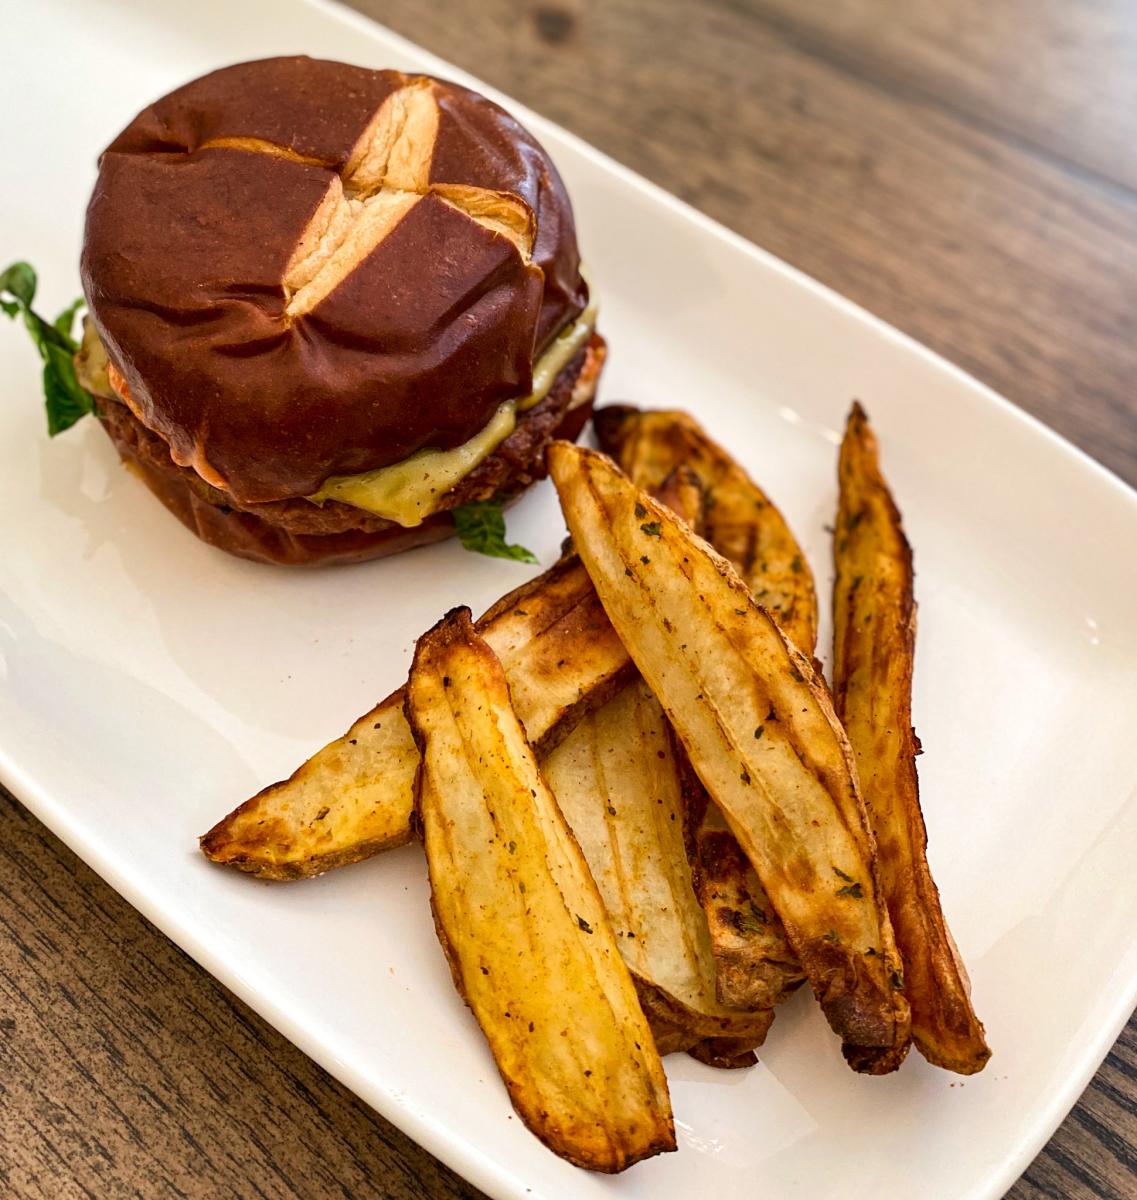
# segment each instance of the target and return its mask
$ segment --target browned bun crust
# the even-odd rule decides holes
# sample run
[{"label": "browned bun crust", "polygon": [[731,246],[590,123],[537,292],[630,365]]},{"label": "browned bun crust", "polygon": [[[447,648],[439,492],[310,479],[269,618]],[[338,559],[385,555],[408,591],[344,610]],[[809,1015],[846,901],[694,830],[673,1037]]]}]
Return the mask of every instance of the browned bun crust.
[{"label": "browned bun crust", "polygon": [[192,469],[175,465],[163,440],[145,427],[123,402],[97,397],[100,421],[122,458],[176,517],[207,543],[244,558],[272,564],[313,566],[351,563],[382,557],[453,536],[455,530],[448,509],[471,501],[497,497],[511,501],[535,480],[545,477],[544,450],[556,438],[576,439],[591,415],[597,380],[606,354],[603,339],[596,335],[559,375],[545,399],[519,417],[515,431],[444,498],[445,508],[418,526],[408,529],[360,509],[331,500],[320,507],[303,498],[243,506],[203,481]]},{"label": "browned bun crust", "polygon": [[[169,446],[174,463],[190,467],[244,506],[311,495],[331,476],[359,473],[400,461],[423,447],[457,447],[484,427],[502,400],[530,392],[534,359],[585,306],[571,206],[552,162],[532,136],[496,104],[454,83],[297,57],[241,64],[212,73],[177,90],[139,114],[105,152],[87,216],[81,273],[91,315],[111,362],[125,379],[136,418]],[[313,279],[337,280],[325,290],[310,284]]]}]

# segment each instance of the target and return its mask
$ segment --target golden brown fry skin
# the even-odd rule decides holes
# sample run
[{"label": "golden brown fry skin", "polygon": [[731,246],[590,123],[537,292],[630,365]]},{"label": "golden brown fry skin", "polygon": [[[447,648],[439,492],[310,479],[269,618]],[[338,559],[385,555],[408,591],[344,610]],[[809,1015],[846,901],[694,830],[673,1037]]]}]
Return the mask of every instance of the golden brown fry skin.
[{"label": "golden brown fry skin", "polygon": [[399,689],[354,723],[349,730],[300,766],[287,781],[273,784],[240,805],[200,838],[200,849],[210,859],[268,879],[285,880],[307,878],[409,842],[414,775],[420,759],[403,714],[403,689]]},{"label": "golden brown fry skin", "polygon": [[990,1057],[983,1026],[972,1009],[969,991],[926,859],[927,836],[919,801],[915,757],[921,749],[911,725],[911,690],[916,625],[912,557],[893,498],[880,469],[878,445],[861,405],[853,404],[841,449],[839,467],[840,494],[835,536],[834,643],[833,693],[835,707],[852,745],[870,819],[877,840],[880,875],[904,966],[905,991],[912,1009],[912,1039],[931,1063],[964,1074],[980,1071]]},{"label": "golden brown fry skin", "polygon": [[650,1029],[585,859],[543,777],[512,706],[504,669],[485,640],[475,632],[467,608],[455,610],[419,640],[407,690],[406,713],[422,755],[417,812],[427,858],[435,925],[457,988],[480,1023],[518,1116],[551,1150],[580,1167],[615,1173],[648,1156],[676,1148],[667,1085]]},{"label": "golden brown fry skin", "polygon": [[614,626],[649,686],[663,705],[697,773],[726,816],[783,921],[790,942],[832,1027],[849,1047],[887,1051],[907,1041],[908,1008],[900,989],[899,960],[876,871],[874,846],[847,741],[812,663],[793,647],[730,566],[660,504],[638,490],[602,455],[557,441],[549,451],[550,468],[573,539]]},{"label": "golden brown fry skin", "polygon": [[[235,809],[200,839],[201,849],[210,859],[270,879],[301,879],[361,860],[409,841],[414,778],[420,760],[403,713],[402,688],[359,719],[348,732],[319,751],[284,782],[270,786]],[[607,619],[586,573],[576,557],[569,557],[499,600],[479,621],[477,626],[503,661],[516,707],[536,747],[550,750],[588,709],[602,703],[636,674]]]},{"label": "golden brown fry skin", "polygon": [[[814,656],[818,618],[816,591],[808,562],[779,510],[726,451],[713,442],[694,419],[683,412],[642,410],[627,406],[608,406],[593,414],[601,446],[615,458],[634,484],[676,510],[676,493],[699,498],[698,521],[687,522],[728,560],[802,653]],[[773,1006],[801,984],[804,976],[786,940],[784,929],[746,856],[719,811],[692,773],[688,772],[689,801],[686,810],[687,845],[697,893],[709,925],[717,968],[718,997],[723,1004],[747,1008]]]},{"label": "golden brown fry skin", "polygon": [[705,536],[705,510],[706,494],[701,479],[693,468],[681,463],[671,471],[657,489],[652,489],[652,494],[686,522],[699,536]]},{"label": "golden brown fry skin", "polygon": [[658,702],[639,679],[606,704],[586,715],[557,748],[542,760],[542,771],[584,853],[603,900],[625,962],[632,973],[654,1031],[688,1035],[684,1049],[707,1037],[731,1037],[742,1051],[760,1045],[770,1024],[770,1014],[725,1006],[716,997],[714,962],[706,923],[694,892],[684,842],[682,815],[683,791],[670,728]]},{"label": "golden brown fry skin", "polygon": [[[720,1069],[737,1069],[750,1067],[757,1063],[757,1057],[753,1050],[740,1043],[737,1039],[725,1038],[708,1038],[687,1049],[690,1056],[706,1065]],[[772,1022],[773,1013],[769,1015]]]},{"label": "golden brown fry skin", "polygon": [[799,987],[806,977],[787,940],[785,929],[736,837],[690,766],[684,761],[682,772],[685,837],[694,886],[708,924],[716,967],[716,992],[722,1004],[742,1008],[772,1009]]},{"label": "golden brown fry skin", "polygon": [[601,449],[615,460],[637,487],[659,497],[658,489],[678,465],[690,467],[701,480],[705,497],[701,533],[733,567],[802,653],[812,656],[817,638],[817,601],[812,573],[799,545],[776,506],[740,466],[688,413],[674,410],[640,410],[630,406],[606,406],[593,413],[593,422]]},{"label": "golden brown fry skin", "polygon": [[702,1026],[697,1014],[692,1014],[659,989],[646,982],[632,971],[633,977],[642,1008],[649,1021],[658,1051],[663,1056],[684,1051],[709,1066],[730,1069],[754,1066],[758,1060],[754,1051],[763,1044],[774,1017],[772,1009],[756,1010],[749,1015],[749,1030],[742,1036],[704,1036],[697,1031]]}]

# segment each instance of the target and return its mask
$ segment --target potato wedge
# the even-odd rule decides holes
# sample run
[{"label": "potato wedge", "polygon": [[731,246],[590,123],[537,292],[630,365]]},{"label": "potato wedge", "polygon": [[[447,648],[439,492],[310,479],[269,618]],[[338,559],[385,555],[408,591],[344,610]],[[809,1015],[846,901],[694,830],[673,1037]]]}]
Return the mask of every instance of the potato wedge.
[{"label": "potato wedge", "polygon": [[601,449],[616,461],[636,486],[658,497],[661,485],[679,464],[691,468],[704,485],[704,510],[700,532],[732,565],[760,602],[774,617],[800,651],[812,657],[817,637],[817,603],[813,575],[799,545],[775,504],[724,449],[714,442],[691,415],[678,410],[642,410],[629,406],[605,406],[594,413],[593,422]]},{"label": "potato wedge", "polygon": [[[719,1069],[734,1069],[745,1068],[755,1065],[758,1060],[755,1052],[746,1045],[746,1041],[728,1038],[708,1038],[697,1043],[686,1051],[690,1056],[706,1065]],[[770,1012],[771,1022],[774,1015]]]},{"label": "potato wedge", "polygon": [[434,921],[457,988],[481,1025],[518,1115],[548,1147],[575,1165],[615,1173],[641,1159],[675,1147],[667,1084],[652,1036],[586,861],[542,775],[511,703],[505,673],[487,642],[474,631],[467,609],[454,610],[417,643],[405,708],[422,756],[418,809],[428,865]]},{"label": "potato wedge", "polygon": [[651,490],[654,496],[688,524],[694,532],[704,535],[706,493],[701,479],[696,472],[685,464],[680,464],[674,468],[657,488]]},{"label": "potato wedge", "polygon": [[501,661],[509,683],[513,703],[537,753],[551,750],[582,715],[618,692],[636,674],[627,653],[612,627],[582,565],[575,556],[569,556],[545,573],[503,597],[480,618],[476,626]]},{"label": "potato wedge", "polygon": [[[420,760],[403,713],[403,689],[398,690],[354,723],[347,733],[318,752],[285,781],[268,787],[230,813],[199,840],[206,857],[265,878],[290,879],[310,877],[409,841],[414,779]],[[478,622],[478,627],[504,663],[516,707],[536,746],[550,748],[587,708],[602,703],[636,674],[622,645],[613,632],[583,567],[573,555],[499,600]]]},{"label": "potato wedge", "polygon": [[401,688],[357,720],[346,733],[323,748],[298,768],[288,780],[267,787],[232,811],[198,840],[207,858],[265,878],[283,880],[314,876],[408,842],[411,837],[410,817],[413,805],[413,782],[420,758],[403,713],[403,692]]},{"label": "potato wedge", "polygon": [[[541,759],[541,767],[582,847],[597,882],[661,1054],[686,1050],[709,1065],[739,1067],[756,1064],[755,1048],[763,1042],[773,1017],[770,1011],[737,1011],[720,1004],[715,993],[715,963],[705,920],[697,904],[685,851],[678,756],[682,756],[660,707],[640,679],[602,706],[584,717],[557,748]],[[703,487],[693,470],[680,464],[661,485],[659,499],[695,529],[702,519]]]},{"label": "potato wedge", "polygon": [[874,849],[848,743],[833,711],[827,690],[808,659],[795,649],[729,564],[657,502],[633,486],[604,455],[558,441],[549,448],[548,460],[571,534],[616,631],[670,719],[698,775],[723,812],[784,923],[788,937],[830,1023],[852,1053],[866,1049],[878,1058],[907,1042],[908,1014],[891,926],[877,878]]},{"label": "potato wedge", "polygon": [[[695,420],[683,412],[643,410],[620,406],[604,408],[594,415],[599,439],[635,484],[675,510],[675,493],[700,496],[699,521],[687,522],[727,558],[804,655],[814,657],[818,618],[816,592],[806,558],[779,510],[728,453],[711,440]],[[696,893],[707,918],[716,965],[718,999],[729,1007],[770,1008],[799,986],[804,976],[785,937],[784,929],[746,857],[723,817],[691,772],[687,771],[686,839]]]},{"label": "potato wedge", "polygon": [[747,1009],[771,1009],[791,995],[806,978],[790,945],[781,919],[770,902],[748,858],[724,818],[689,765],[685,764],[681,772],[686,845],[695,890],[707,922],[715,965],[716,996],[727,1007]]},{"label": "potato wedge", "polygon": [[927,836],[920,805],[915,758],[920,748],[911,724],[911,692],[916,628],[912,557],[898,510],[880,469],[878,445],[862,406],[855,403],[849,417],[839,459],[839,507],[835,529],[834,648],[833,693],[836,711],[844,724],[856,760],[871,825],[877,841],[880,877],[902,959],[906,993],[912,1010],[912,1038],[920,1052],[934,1064],[966,1075],[981,1070],[990,1056],[983,1026],[974,1013],[965,976],[941,909],[939,895],[926,859]]},{"label": "potato wedge", "polygon": [[727,1008],[716,998],[714,965],[707,925],[694,893],[684,842],[681,783],[673,751],[671,730],[660,706],[642,680],[635,681],[605,705],[587,714],[542,764],[543,773],[588,862],[616,935],[622,956],[636,980],[654,1029],[657,1019],[690,1035],[686,1048],[705,1037],[748,1038],[748,1050],[760,1044],[770,1023],[770,1013]]}]

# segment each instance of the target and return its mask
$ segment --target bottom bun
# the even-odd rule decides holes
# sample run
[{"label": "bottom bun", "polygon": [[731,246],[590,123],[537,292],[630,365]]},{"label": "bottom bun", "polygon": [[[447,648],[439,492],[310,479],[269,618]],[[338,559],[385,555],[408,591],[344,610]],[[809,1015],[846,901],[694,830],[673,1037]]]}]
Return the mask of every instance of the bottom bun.
[{"label": "bottom bun", "polygon": [[445,508],[411,529],[334,500],[320,507],[302,498],[255,505],[238,506],[229,495],[203,482],[194,471],[175,465],[164,441],[141,424],[125,404],[99,398],[99,420],[123,460],[180,521],[206,543],[252,561],[292,566],[313,566],[354,563],[385,556],[452,537],[456,531],[449,510],[464,503],[495,498],[510,503],[534,481],[545,477],[545,448],[554,439],[576,440],[590,416],[598,378],[607,352],[603,338],[595,334],[587,347],[563,370],[544,399],[521,416],[512,434],[444,498]]}]

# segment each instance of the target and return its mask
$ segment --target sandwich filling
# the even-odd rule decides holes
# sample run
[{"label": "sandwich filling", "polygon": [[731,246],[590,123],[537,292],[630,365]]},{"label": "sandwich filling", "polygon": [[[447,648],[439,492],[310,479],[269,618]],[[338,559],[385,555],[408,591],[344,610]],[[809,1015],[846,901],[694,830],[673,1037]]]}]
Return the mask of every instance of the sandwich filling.
[{"label": "sandwich filling", "polygon": [[[358,508],[408,528],[419,525],[436,510],[441,498],[486,458],[515,430],[518,416],[543,400],[562,371],[588,342],[595,328],[599,305],[591,298],[585,311],[560,334],[533,367],[533,390],[526,396],[503,401],[485,427],[466,442],[450,450],[426,448],[397,463],[360,474],[331,477],[308,499],[318,505],[331,499]],[[134,411],[120,374],[113,370],[92,321],[85,322],[82,346],[75,362],[78,381],[92,394],[121,401]]]},{"label": "sandwich filling", "polygon": [[517,416],[543,400],[559,374],[587,343],[596,325],[597,303],[592,298],[582,315],[559,335],[534,366],[533,389],[529,396],[503,401],[485,427],[466,442],[450,450],[426,448],[400,462],[362,474],[330,477],[310,499],[317,504],[332,499],[358,507],[408,528],[419,524],[435,511],[438,500],[499,446],[515,429]]}]

